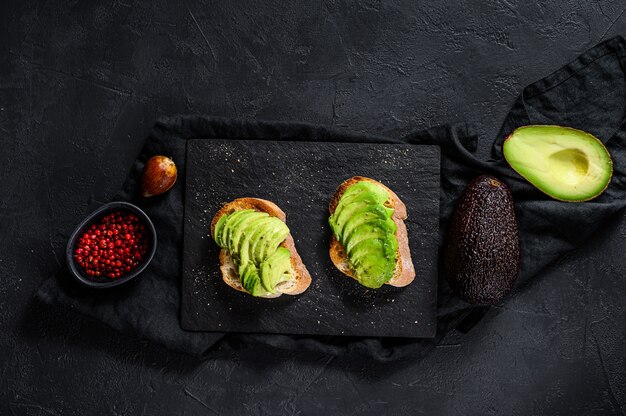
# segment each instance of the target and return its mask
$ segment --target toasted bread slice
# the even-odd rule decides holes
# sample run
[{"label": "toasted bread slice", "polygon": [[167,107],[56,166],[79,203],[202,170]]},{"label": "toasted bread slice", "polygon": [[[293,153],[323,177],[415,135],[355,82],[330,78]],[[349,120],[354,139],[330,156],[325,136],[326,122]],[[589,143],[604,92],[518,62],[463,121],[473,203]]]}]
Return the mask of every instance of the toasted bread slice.
[{"label": "toasted bread slice", "polygon": [[[410,251],[406,226],[404,221],[407,217],[406,206],[392,190],[376,180],[365,177],[355,176],[345,181],[338,187],[329,204],[329,210],[331,215],[334,213],[340,199],[345,191],[352,185],[358,182],[367,181],[375,183],[385,189],[389,195],[389,199],[386,205],[394,210],[392,218],[397,227],[396,236],[398,243],[398,252],[396,265],[392,279],[387,284],[397,287],[403,287],[408,285],[415,279],[415,270],[413,265]],[[331,238],[330,247],[330,257],[335,266],[344,274],[355,279],[354,271],[350,267],[346,251],[343,245],[337,240],[333,234]]]},{"label": "toasted bread slice", "polygon": [[[297,295],[302,293],[311,285],[311,277],[296,249],[293,238],[290,233],[280,246],[287,248],[291,253],[290,257],[292,272],[292,279],[286,282],[280,283],[276,288],[277,293],[261,297],[273,298],[282,295],[280,294]],[[266,213],[277,218],[286,223],[286,215],[277,205],[267,200],[255,198],[239,198],[223,206],[214,217],[211,223],[211,236],[214,237],[215,225],[221,216],[230,214],[236,211],[250,209]],[[220,262],[220,268],[224,282],[236,290],[249,293],[243,286],[232,258],[228,250],[222,249],[219,256]]]}]

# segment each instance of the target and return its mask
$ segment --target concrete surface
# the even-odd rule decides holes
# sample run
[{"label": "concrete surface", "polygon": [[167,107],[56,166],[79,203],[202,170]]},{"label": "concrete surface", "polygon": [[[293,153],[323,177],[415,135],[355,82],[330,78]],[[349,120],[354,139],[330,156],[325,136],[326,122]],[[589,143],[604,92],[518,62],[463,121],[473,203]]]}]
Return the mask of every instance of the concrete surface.
[{"label": "concrete surface", "polygon": [[8,1],[0,5],[0,390],[0,413],[22,415],[369,414],[481,415],[574,414],[620,415],[626,411],[626,255],[626,223],[623,218],[512,298],[466,335],[453,334],[422,362],[408,359],[385,366],[360,359],[283,352],[266,348],[222,345],[206,363],[121,334],[76,313],[42,306],[31,299],[39,284],[59,267],[68,235],[94,202],[108,200],[122,182],[129,166],[156,117],[178,113],[203,113],[226,116],[305,121],[396,137],[415,128],[462,120],[477,122],[485,139],[492,139],[513,100],[525,85],[550,73],[603,39],[626,32],[626,4],[622,1],[535,0],[407,1],[264,1],[191,2],[187,1]]}]

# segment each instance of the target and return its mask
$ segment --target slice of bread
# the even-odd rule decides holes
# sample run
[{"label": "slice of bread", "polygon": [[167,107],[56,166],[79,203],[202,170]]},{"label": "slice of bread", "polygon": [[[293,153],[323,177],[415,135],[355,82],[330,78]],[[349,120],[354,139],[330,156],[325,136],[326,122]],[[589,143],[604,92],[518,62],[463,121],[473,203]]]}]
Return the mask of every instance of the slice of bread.
[{"label": "slice of bread", "polygon": [[[311,285],[311,277],[296,249],[293,238],[290,233],[280,245],[286,248],[291,252],[290,258],[292,271],[292,277],[289,281],[280,283],[276,288],[276,293],[261,297],[272,298],[277,297],[282,294],[293,295],[297,295],[302,293]],[[239,198],[223,206],[214,217],[211,223],[211,236],[214,237],[215,225],[221,216],[230,214],[236,211],[250,209],[266,213],[277,218],[286,223],[286,214],[275,204],[266,200],[255,198]],[[243,286],[231,255],[228,250],[222,249],[219,256],[220,264],[220,268],[224,282],[236,290],[249,293]]]},{"label": "slice of bread", "polygon": [[[329,204],[329,211],[332,216],[344,192],[352,185],[358,182],[367,181],[377,184],[386,190],[389,195],[389,199],[385,205],[394,209],[392,219],[397,227],[396,236],[398,243],[398,250],[396,266],[394,270],[394,274],[391,280],[387,284],[397,287],[403,287],[408,285],[415,279],[415,270],[413,265],[410,251],[406,226],[404,221],[407,217],[406,206],[392,190],[376,180],[365,177],[355,176],[343,182],[336,190]],[[337,240],[333,234],[331,238],[330,247],[330,257],[335,266],[344,274],[355,279],[354,271],[350,267],[346,251],[343,245]]]}]

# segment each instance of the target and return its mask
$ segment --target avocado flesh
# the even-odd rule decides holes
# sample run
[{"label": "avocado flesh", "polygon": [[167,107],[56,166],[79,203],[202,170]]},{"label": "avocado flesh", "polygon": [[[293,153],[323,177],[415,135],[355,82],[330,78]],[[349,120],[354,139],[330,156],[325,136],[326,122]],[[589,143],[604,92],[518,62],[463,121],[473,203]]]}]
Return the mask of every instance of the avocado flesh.
[{"label": "avocado flesh", "polygon": [[289,250],[283,247],[279,247],[272,256],[269,257],[261,264],[260,269],[261,282],[264,288],[270,293],[275,293],[275,287],[281,282],[289,280],[291,276],[291,267],[290,254]]},{"label": "avocado flesh", "polygon": [[[252,212],[239,222],[233,228],[231,239],[228,243],[231,251],[240,255],[240,256],[244,255],[249,258],[248,250],[242,250],[242,242],[246,240],[248,235],[250,235],[256,228],[257,224],[268,216],[266,213]],[[246,259],[243,263],[248,263]]]},{"label": "avocado flesh", "polygon": [[275,224],[276,228],[271,232],[266,233],[259,242],[259,251],[258,262],[259,264],[274,253],[278,247],[285,239],[289,233],[288,227],[281,222],[283,225],[277,223]]},{"label": "avocado flesh", "polygon": [[397,260],[398,243],[395,235],[397,228],[392,218],[394,210],[385,206],[389,198],[387,190],[372,182],[363,181],[350,186],[343,194],[338,203],[334,213],[329,217],[329,223],[335,237],[345,248],[348,261],[356,279],[364,286],[371,288],[379,288],[390,280],[393,276]]},{"label": "avocado flesh", "polygon": [[240,210],[242,211],[237,211],[228,215],[224,223],[220,233],[219,242],[216,237],[216,242],[221,246],[228,249],[232,233],[233,230],[242,217],[244,218],[252,212],[255,212],[252,210]]},{"label": "avocado flesh", "polygon": [[342,208],[352,203],[355,198],[362,196],[364,192],[373,192],[381,195],[381,198],[386,198],[386,192],[381,188],[377,186],[372,188],[372,182],[362,181],[354,184],[344,191],[338,204],[335,210],[335,214],[338,215],[341,213]]},{"label": "avocado flesh", "polygon": [[361,241],[352,249],[352,255],[349,255],[349,261],[352,268],[359,277],[361,285],[371,288],[379,288],[392,278],[396,263],[393,254],[398,249],[392,250],[394,246],[387,243],[382,239],[372,238]]},{"label": "avocado flesh", "polygon": [[570,128],[557,126],[525,126],[517,129],[505,140],[503,147],[503,153],[510,166],[534,186],[556,200],[575,202],[590,200],[601,194],[609,184],[612,174],[612,161],[609,153],[600,140],[586,132]]},{"label": "avocado flesh", "polygon": [[395,225],[392,220],[388,220],[392,223],[390,225],[387,221],[376,219],[365,223],[355,228],[353,232],[345,237],[344,240],[346,243],[345,247],[349,257],[352,252],[354,247],[363,241],[370,239],[384,239],[388,233],[395,233]]},{"label": "avocado flesh", "polygon": [[354,198],[352,203],[344,204],[339,203],[338,208],[342,208],[336,211],[335,219],[335,232],[339,237],[343,237],[343,233],[346,224],[349,220],[354,218],[355,213],[360,213],[364,212],[369,208],[377,205],[377,200],[373,193],[365,193],[359,198]]},{"label": "avocado flesh", "polygon": [[245,225],[240,228],[246,228],[242,233],[243,236],[238,244],[234,241],[236,249],[240,256],[240,264],[254,262],[254,254],[250,248],[252,237],[259,232],[263,232],[265,225],[271,223],[273,219],[268,215],[255,219],[249,220]]},{"label": "avocado flesh", "polygon": [[285,223],[275,217],[270,216],[266,213],[252,210],[242,210],[220,217],[214,229],[214,239],[219,246],[229,251],[237,268],[238,274],[243,287],[254,296],[264,296],[275,292],[276,285],[291,278],[291,270],[290,251],[280,245],[289,234],[289,230]]},{"label": "avocado flesh", "polygon": [[285,239],[289,232],[288,228],[281,222],[272,221],[271,223],[267,223],[264,227],[258,228],[251,238],[250,250],[253,261],[256,264],[261,264],[266,257],[264,252],[273,247],[276,247]]},{"label": "avocado flesh", "polygon": [[[388,197],[386,191],[378,186],[370,182],[361,182],[351,186],[342,197],[339,202],[333,215],[335,216],[333,230],[341,239],[346,224],[349,219],[353,218],[355,213],[360,213],[370,211],[374,207],[384,208],[384,204]],[[362,186],[359,186],[358,191],[354,191],[347,193],[355,186],[366,183],[375,187],[374,189]]]},{"label": "avocado flesh", "polygon": [[[390,217],[393,215],[393,209],[378,205],[373,205],[360,215],[354,216],[347,220],[342,231],[342,238],[347,241],[350,240],[353,231],[359,228],[360,226],[376,220],[390,221],[393,222]],[[393,225],[395,228],[395,223]]]},{"label": "avocado flesh", "polygon": [[[214,232],[213,234],[217,240],[219,235],[220,237],[221,235],[221,231],[225,222],[226,222],[227,216],[223,214],[218,220],[214,228]],[[216,240],[219,246],[220,244],[221,246],[221,241]]]},{"label": "avocado flesh", "polygon": [[260,276],[258,268],[251,263],[247,263],[244,267],[240,267],[238,271],[240,278],[243,287],[254,296],[261,296],[269,294],[269,292],[262,285]]}]

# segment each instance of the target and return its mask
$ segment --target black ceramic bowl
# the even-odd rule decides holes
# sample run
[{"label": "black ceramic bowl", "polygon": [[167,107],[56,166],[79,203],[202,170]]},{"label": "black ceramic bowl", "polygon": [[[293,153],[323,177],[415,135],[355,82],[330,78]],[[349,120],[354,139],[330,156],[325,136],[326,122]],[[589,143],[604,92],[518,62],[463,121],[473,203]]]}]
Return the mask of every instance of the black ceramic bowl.
[{"label": "black ceramic bowl", "polygon": [[[85,286],[93,288],[108,288],[120,285],[129,281],[136,277],[148,266],[155,254],[157,242],[157,237],[155,228],[149,217],[138,207],[132,204],[125,202],[112,202],[104,205],[87,216],[72,234],[66,248],[66,260],[71,273],[79,283]],[[74,258],[74,252],[79,239],[86,229],[112,211],[122,211],[131,212],[137,215],[144,224],[146,228],[149,240],[149,247],[147,255],[143,261],[134,269],[118,278],[114,279],[106,277],[100,277],[88,276]]]}]

